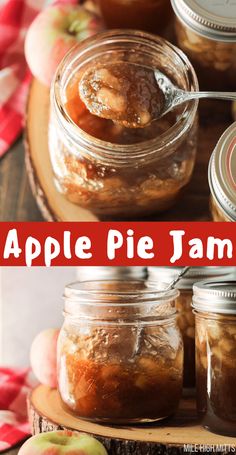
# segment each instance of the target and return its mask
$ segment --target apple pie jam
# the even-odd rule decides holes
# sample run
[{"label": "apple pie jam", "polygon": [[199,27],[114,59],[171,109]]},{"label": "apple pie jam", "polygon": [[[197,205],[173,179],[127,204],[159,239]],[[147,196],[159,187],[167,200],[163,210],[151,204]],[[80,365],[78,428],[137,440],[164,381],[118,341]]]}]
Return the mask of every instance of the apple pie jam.
[{"label": "apple pie jam", "polygon": [[[88,110],[81,98],[79,88],[81,79],[92,70],[102,67],[107,77],[112,66],[117,69],[126,65],[142,72],[148,71],[150,76],[155,68],[160,69],[179,87],[189,90],[196,90],[198,86],[194,71],[189,62],[181,52],[163,39],[141,32],[129,31],[113,31],[101,34],[80,44],[69,53],[59,67],[51,92],[51,115],[49,133],[49,148],[56,185],[59,191],[72,202],[92,211],[97,217],[125,219],[148,215],[168,209],[174,202],[182,189],[190,180],[194,166],[197,143],[197,101],[192,101],[150,124],[127,128],[116,121],[93,114]],[[135,98],[129,90],[129,97],[123,97],[118,104],[110,96],[109,101],[113,110],[126,104],[129,111],[138,109],[149,106],[150,94],[150,85],[143,81],[141,89],[135,105]],[[147,112],[144,112],[143,119],[144,123]],[[106,83],[111,84],[109,77]]]},{"label": "apple pie jam", "polygon": [[208,176],[209,176],[209,184],[211,192],[210,205],[213,220],[218,221],[229,222],[236,221],[236,122],[227,129],[218,142],[210,160]]},{"label": "apple pie jam", "polygon": [[220,282],[203,282],[197,283],[194,287],[194,292],[193,305],[195,310],[196,320],[196,368],[197,390],[197,405],[199,414],[205,427],[211,431],[231,436],[236,436],[236,396],[235,392],[236,374],[236,366],[235,362],[236,354],[236,281],[222,281]]},{"label": "apple pie jam", "polygon": [[175,413],[181,396],[183,365],[183,347],[181,334],[177,325],[174,301],[178,295],[178,291],[157,291],[155,285],[142,281],[105,281],[73,283],[65,288],[65,321],[59,337],[58,350],[58,379],[60,395],[66,409],[78,417],[88,420],[118,424],[149,422],[161,420]]},{"label": "apple pie jam", "polygon": [[164,32],[171,18],[171,7],[170,0],[95,0],[99,6],[106,25],[110,28],[130,28],[160,34]]},{"label": "apple pie jam", "polygon": [[178,44],[188,56],[193,64],[198,76],[201,89],[208,90],[236,90],[236,12],[235,3],[229,1],[225,2],[204,0],[194,0],[190,2],[189,0],[171,0],[176,14],[176,31]]},{"label": "apple pie jam", "polygon": [[[183,383],[185,392],[190,392],[195,386],[195,320],[192,309],[193,284],[202,279],[224,279],[233,275],[234,267],[191,267],[187,274],[181,279],[177,285],[180,295],[176,300],[177,318],[177,322],[183,336],[184,348],[184,368]],[[170,283],[177,277],[181,270],[181,267],[170,267],[148,267],[148,276],[151,281]]]}]

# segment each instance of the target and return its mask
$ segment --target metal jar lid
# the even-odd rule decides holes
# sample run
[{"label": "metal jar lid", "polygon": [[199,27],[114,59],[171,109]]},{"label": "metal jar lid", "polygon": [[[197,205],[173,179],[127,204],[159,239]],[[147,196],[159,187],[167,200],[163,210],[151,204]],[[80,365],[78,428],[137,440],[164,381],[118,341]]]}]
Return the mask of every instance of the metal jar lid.
[{"label": "metal jar lid", "polygon": [[[176,286],[178,290],[191,290],[194,283],[203,279],[214,279],[218,280],[227,276],[236,276],[236,267],[224,267],[210,266],[208,267],[192,267],[187,273],[179,282]],[[148,267],[148,278],[152,281],[156,281],[163,282],[168,284],[178,276],[182,267],[165,266],[167,267]]]},{"label": "metal jar lid", "polygon": [[236,281],[202,281],[194,284],[193,289],[193,308],[198,311],[203,312],[207,312],[221,314],[228,314],[236,315]]},{"label": "metal jar lid", "polygon": [[232,42],[236,41],[236,4],[235,0],[171,0],[172,6],[178,18],[186,25],[201,35],[214,40],[218,40]]},{"label": "metal jar lid", "polygon": [[145,279],[147,275],[147,271],[145,267],[128,267],[106,266],[82,266],[77,268],[77,277],[79,281],[109,280],[134,279]]},{"label": "metal jar lid", "polygon": [[232,221],[236,221],[236,121],[227,129],[218,142],[210,160],[208,176],[211,193],[214,198],[227,216]]}]

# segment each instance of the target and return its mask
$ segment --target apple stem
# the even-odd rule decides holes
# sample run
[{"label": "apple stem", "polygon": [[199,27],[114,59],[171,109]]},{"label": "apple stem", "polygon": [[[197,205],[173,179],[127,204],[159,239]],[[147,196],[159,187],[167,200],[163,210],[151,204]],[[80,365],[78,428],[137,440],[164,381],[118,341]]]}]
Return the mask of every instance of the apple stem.
[{"label": "apple stem", "polygon": [[80,20],[76,20],[72,22],[68,30],[69,33],[73,35],[77,35],[81,30],[81,22]]}]

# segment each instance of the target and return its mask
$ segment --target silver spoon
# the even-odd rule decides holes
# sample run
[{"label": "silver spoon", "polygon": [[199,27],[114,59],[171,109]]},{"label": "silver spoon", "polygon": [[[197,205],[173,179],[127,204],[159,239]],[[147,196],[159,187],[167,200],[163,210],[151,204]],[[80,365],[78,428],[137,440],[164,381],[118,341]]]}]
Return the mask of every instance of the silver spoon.
[{"label": "silver spoon", "polygon": [[[175,286],[183,277],[190,269],[192,267],[187,266],[186,268],[185,266],[172,282],[165,288],[164,289],[163,291],[168,291],[174,288]],[[137,340],[135,348],[133,353],[133,357],[134,357],[140,353],[141,345],[141,341],[144,330],[144,327],[138,327],[137,332]]]},{"label": "silver spoon", "polygon": [[189,266],[185,267],[181,270],[181,271],[176,277],[176,278],[167,286],[168,287],[163,290],[168,291],[174,288],[175,286],[185,274],[189,271],[191,267]]},{"label": "silver spoon", "polygon": [[177,106],[189,101],[204,98],[224,100],[236,100],[236,92],[195,92],[197,91],[190,92],[180,89],[173,84],[170,79],[159,70],[155,70],[154,72],[157,84],[163,92],[165,101],[163,107],[159,116],[161,117],[163,116]]}]

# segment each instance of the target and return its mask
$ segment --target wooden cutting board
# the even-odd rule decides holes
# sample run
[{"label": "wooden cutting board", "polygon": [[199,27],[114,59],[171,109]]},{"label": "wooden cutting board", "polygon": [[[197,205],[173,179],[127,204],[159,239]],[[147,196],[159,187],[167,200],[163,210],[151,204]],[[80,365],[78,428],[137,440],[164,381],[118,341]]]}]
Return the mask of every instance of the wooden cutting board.
[{"label": "wooden cutting board", "polygon": [[[49,154],[48,145],[49,90],[35,79],[31,86],[28,102],[26,121],[26,134],[25,138],[26,158],[26,165],[33,193],[40,209],[45,219],[49,221],[94,221],[98,219],[90,212],[70,202],[58,192],[54,184],[53,175]],[[223,132],[233,121],[230,115],[230,103],[215,102],[214,107],[209,111],[207,102],[201,103],[201,111],[200,115],[201,125],[199,133],[199,145],[198,149],[197,160],[193,177],[187,189],[175,206],[170,210],[160,215],[148,219],[160,221],[204,221],[210,219],[209,206],[209,190],[207,174],[209,158],[218,140]]]},{"label": "wooden cutting board", "polygon": [[[235,438],[220,436],[207,431],[199,423],[196,416],[195,403],[193,399],[186,399],[181,402],[180,408],[176,416],[167,422],[160,424],[130,427],[132,426],[123,426],[101,425],[94,423],[85,421],[74,417],[63,409],[58,392],[45,386],[41,385],[34,389],[29,398],[28,406],[30,423],[33,434],[61,429],[66,429],[75,430],[87,433],[94,436],[104,444],[108,451],[109,455],[160,455],[164,454],[175,455],[180,453],[184,453],[184,445],[189,444],[210,445],[235,445]],[[217,453],[222,454],[226,452],[223,449]]]}]

